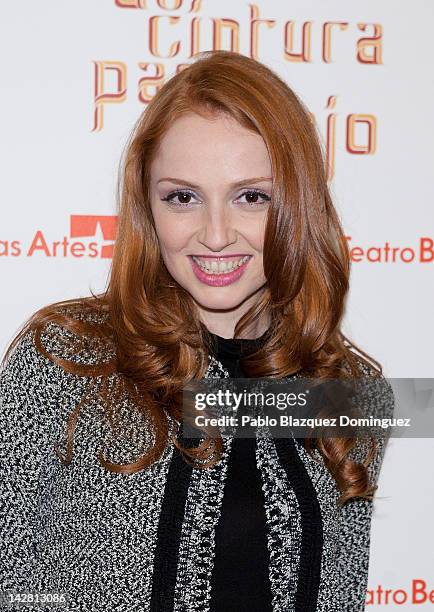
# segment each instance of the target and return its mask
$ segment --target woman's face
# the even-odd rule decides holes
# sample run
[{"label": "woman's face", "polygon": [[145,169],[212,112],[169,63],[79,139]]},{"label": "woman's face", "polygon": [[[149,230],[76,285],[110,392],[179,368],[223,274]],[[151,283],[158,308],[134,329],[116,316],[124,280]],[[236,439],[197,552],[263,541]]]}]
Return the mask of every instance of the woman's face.
[{"label": "woman's face", "polygon": [[201,311],[203,321],[215,320],[216,311],[225,311],[226,323],[236,322],[260,295],[266,281],[263,269],[263,239],[272,186],[271,166],[267,149],[262,137],[249,131],[227,116],[209,119],[191,113],[176,120],[165,134],[151,168],[151,206],[163,260],[171,276],[190,293]]}]

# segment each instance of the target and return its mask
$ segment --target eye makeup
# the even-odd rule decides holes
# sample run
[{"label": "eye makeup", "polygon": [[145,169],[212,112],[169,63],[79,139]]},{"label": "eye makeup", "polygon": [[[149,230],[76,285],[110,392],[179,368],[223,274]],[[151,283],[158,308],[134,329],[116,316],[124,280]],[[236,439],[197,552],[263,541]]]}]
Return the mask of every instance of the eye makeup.
[{"label": "eye makeup", "polygon": [[[195,196],[194,192],[186,189],[178,189],[170,192],[166,196],[161,198],[161,200],[166,202],[171,206],[177,208],[187,208],[193,203],[189,201],[187,202],[183,201],[175,202],[173,198],[184,198],[189,197],[194,198]],[[247,208],[264,207],[272,198],[264,192],[257,189],[247,189],[241,193],[238,199],[246,196],[250,197],[252,196],[262,198],[262,201],[241,202],[241,204],[247,205]]]}]

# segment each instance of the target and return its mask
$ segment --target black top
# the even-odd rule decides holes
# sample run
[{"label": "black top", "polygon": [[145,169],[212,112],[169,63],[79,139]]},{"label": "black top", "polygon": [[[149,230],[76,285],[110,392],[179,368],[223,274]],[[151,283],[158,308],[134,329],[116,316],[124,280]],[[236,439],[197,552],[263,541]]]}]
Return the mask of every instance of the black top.
[{"label": "black top", "polygon": [[[271,588],[268,573],[269,565],[269,555],[267,545],[266,522],[261,476],[256,460],[256,438],[236,438],[232,442],[220,518],[216,528],[215,541],[215,559],[211,582],[211,612],[272,612]],[[252,352],[266,339],[267,331],[258,339],[228,339],[212,334],[215,344],[215,356],[225,367],[233,378],[247,378],[240,365],[241,357]]]},{"label": "black top", "polygon": [[[219,520],[216,527],[213,566],[210,579],[210,612],[272,612],[272,595],[269,577],[270,557],[268,549],[265,501],[262,489],[262,476],[256,461],[257,438],[233,437],[231,446]],[[295,495],[301,518],[300,560],[294,606],[294,612],[314,612],[317,608],[322,558],[323,541],[321,508],[311,479],[298,453],[293,439],[275,437],[274,443],[279,462]],[[187,499],[192,476],[193,467],[175,446],[168,470],[159,521],[155,551],[150,608],[151,612],[173,612],[181,541]],[[257,347],[266,337],[266,333],[256,340],[227,339],[214,335],[213,353],[226,368],[233,379],[247,377],[240,366],[241,357]],[[183,443],[191,441],[187,438]]]},{"label": "black top", "polygon": [[211,333],[215,347],[214,354],[217,359],[222,362],[228,370],[231,377],[245,378],[246,376],[239,364],[240,359],[244,356],[252,353],[264,343],[269,330],[267,330],[258,338],[253,339],[233,338],[224,338],[215,334]]}]

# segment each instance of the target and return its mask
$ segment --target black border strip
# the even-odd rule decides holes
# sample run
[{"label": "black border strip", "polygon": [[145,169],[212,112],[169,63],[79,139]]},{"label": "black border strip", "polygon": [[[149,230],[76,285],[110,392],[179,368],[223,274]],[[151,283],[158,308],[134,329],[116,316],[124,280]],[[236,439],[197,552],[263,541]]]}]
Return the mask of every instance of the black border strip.
[{"label": "black border strip", "polygon": [[165,484],[165,489],[158,526],[157,539],[154,556],[151,599],[150,612],[173,612],[180,543],[186,503],[193,468],[186,461],[175,446],[174,448]]},{"label": "black border strip", "polygon": [[309,475],[298,453],[293,439],[275,438],[274,440],[279,459],[298,500],[301,516],[302,531],[298,581],[294,612],[316,612],[317,608],[321,569],[321,565],[323,546],[323,526],[320,506],[317,495]]}]

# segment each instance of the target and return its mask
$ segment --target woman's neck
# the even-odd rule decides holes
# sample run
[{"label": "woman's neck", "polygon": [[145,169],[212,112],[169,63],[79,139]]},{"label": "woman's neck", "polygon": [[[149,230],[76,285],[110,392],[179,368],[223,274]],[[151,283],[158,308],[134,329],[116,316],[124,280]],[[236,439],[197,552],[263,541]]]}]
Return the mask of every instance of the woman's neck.
[{"label": "woman's neck", "polygon": [[[230,339],[234,339],[234,334],[236,322],[229,323],[226,321],[211,320],[213,321],[204,322],[204,324],[210,332],[222,338]],[[270,325],[270,318],[264,315],[260,320],[254,321],[252,325],[242,331],[240,339],[256,339],[261,337],[266,332]]]}]

